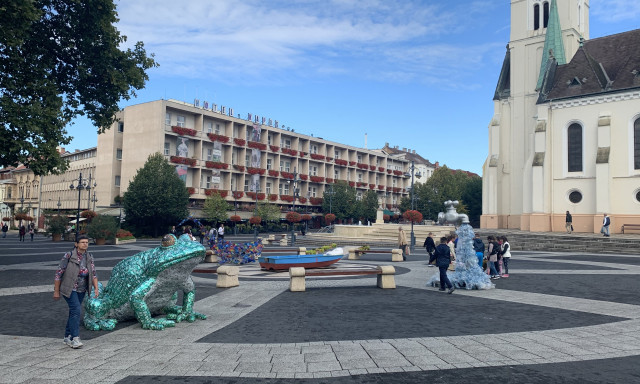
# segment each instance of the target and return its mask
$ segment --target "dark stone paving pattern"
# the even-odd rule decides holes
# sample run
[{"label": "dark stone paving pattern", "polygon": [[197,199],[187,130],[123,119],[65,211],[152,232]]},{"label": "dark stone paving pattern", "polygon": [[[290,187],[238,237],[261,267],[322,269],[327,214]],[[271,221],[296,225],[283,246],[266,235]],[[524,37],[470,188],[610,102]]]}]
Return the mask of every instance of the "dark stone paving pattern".
[{"label": "dark stone paving pattern", "polygon": [[530,292],[606,301],[636,305],[640,305],[640,297],[638,293],[640,289],[640,278],[636,275],[596,275],[592,274],[586,275],[563,275],[527,274],[521,274],[515,269],[510,268],[510,277],[494,280],[497,288],[518,291]]},{"label": "dark stone paving pattern", "polygon": [[145,376],[131,376],[117,382],[123,384],[134,383],[138,384],[155,383],[163,384],[179,382],[183,383],[200,384],[212,383],[219,384],[292,384],[296,383],[307,384],[448,384],[468,383],[483,384],[509,383],[518,384],[609,384],[636,383],[640,381],[640,373],[638,369],[640,365],[640,356],[578,362],[512,366],[456,369],[415,372],[374,374],[329,378],[307,379],[284,379],[205,377]]},{"label": "dark stone paving pattern", "polygon": [[563,255],[559,257],[554,257],[554,260],[562,259],[566,260],[577,261],[589,261],[609,263],[614,263],[632,265],[640,265],[640,257],[624,257],[605,255],[595,255],[591,256],[583,255]]},{"label": "dark stone paving pattern", "polygon": [[[31,294],[0,296],[0,308],[11,308],[11,311],[0,311],[0,334],[6,335],[38,337],[63,338],[64,329],[68,315],[68,306],[63,298],[57,301],[53,301],[53,277],[50,277],[51,292]],[[196,285],[196,300],[200,300],[224,291],[209,285]],[[88,331],[81,326],[79,336],[83,339],[92,339],[110,332],[108,331]],[[134,320],[120,323],[116,326],[116,330],[135,324]],[[178,298],[178,303],[182,303],[182,293]],[[198,311],[197,301],[193,308]]]},{"label": "dark stone paving pattern", "polygon": [[553,270],[619,270],[619,268],[608,267],[604,267],[574,263],[561,263],[555,262],[531,261],[512,258],[509,262],[509,269],[514,271],[520,269]]},{"label": "dark stone paving pattern", "polygon": [[[619,318],[516,303],[502,302],[439,292],[400,287],[394,290],[381,290],[375,287],[333,288],[309,289],[305,292],[284,292],[247,315],[240,320],[202,338],[199,342],[246,343],[292,343],[335,340],[386,339],[420,337],[435,337],[543,330],[601,324],[623,320]],[[430,322],[444,322],[445,326],[432,326]]]}]

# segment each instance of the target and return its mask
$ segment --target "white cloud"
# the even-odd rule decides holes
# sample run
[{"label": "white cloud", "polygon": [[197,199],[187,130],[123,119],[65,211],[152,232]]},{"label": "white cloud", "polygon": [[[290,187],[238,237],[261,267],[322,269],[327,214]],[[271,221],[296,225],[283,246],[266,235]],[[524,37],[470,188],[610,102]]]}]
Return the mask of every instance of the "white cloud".
[{"label": "white cloud", "polygon": [[591,14],[605,22],[616,22],[628,20],[637,20],[640,16],[640,3],[636,0],[605,0],[607,1],[591,2]]},{"label": "white cloud", "polygon": [[471,21],[475,14],[486,12],[490,2],[472,1],[460,13],[450,5],[445,8],[442,2],[375,0],[302,0],[295,1],[227,0],[186,2],[163,0],[140,0],[135,2],[121,1],[118,5],[120,21],[118,28],[129,37],[129,43],[143,40],[148,51],[155,53],[160,66],[156,71],[167,75],[213,79],[231,82],[280,81],[276,79],[347,74],[360,77],[375,77],[392,81],[414,81],[421,76],[439,78],[459,70],[469,70],[486,50],[468,43],[466,47],[448,45],[440,40],[445,36],[458,33],[466,28],[465,18]]}]

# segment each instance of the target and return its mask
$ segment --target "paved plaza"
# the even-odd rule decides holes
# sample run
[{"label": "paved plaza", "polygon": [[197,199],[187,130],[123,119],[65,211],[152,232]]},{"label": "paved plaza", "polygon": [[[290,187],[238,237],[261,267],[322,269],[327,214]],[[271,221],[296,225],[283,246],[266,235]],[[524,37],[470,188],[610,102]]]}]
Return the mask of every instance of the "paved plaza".
[{"label": "paved plaza", "polygon": [[[424,284],[438,269],[427,267],[424,249],[419,249],[404,263],[391,263],[389,255],[366,254],[358,261],[343,260],[337,265],[346,268],[394,264],[397,289],[384,291],[375,286],[376,277],[307,278],[307,292],[289,292],[287,274],[262,273],[255,265],[241,267],[240,287],[218,289],[215,274],[193,274],[197,289],[195,310],[209,316],[206,320],[180,324],[163,331],[142,330],[135,321],[120,323],[114,331],[90,332],[81,327],[82,349],[72,350],[62,342],[67,313],[66,302],[52,300],[53,277],[58,261],[73,243],[54,243],[40,236],[33,242],[20,243],[14,232],[0,242],[0,383],[267,383],[627,383],[640,382],[640,255],[629,256],[567,253],[513,252],[509,278],[495,280],[496,289],[477,291],[457,290],[450,296]],[[90,246],[102,283],[109,279],[111,268],[121,259],[158,245],[160,241],[142,241],[118,246]]]}]

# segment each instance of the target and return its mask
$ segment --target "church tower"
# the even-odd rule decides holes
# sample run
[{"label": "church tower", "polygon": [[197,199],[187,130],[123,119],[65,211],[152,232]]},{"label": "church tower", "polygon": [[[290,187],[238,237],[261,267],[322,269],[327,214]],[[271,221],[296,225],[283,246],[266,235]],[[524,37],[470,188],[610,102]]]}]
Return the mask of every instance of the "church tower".
[{"label": "church tower", "polygon": [[536,104],[547,63],[552,56],[558,64],[565,64],[576,53],[581,38],[589,39],[589,0],[511,0],[511,34],[494,97],[494,114],[489,126],[489,152],[483,168],[483,213],[480,224],[484,228],[515,228],[529,230],[534,222],[537,229],[545,224],[535,220],[548,220],[550,207],[544,196],[545,176],[549,172],[548,165],[544,165],[546,136],[536,134],[546,129],[546,116],[542,116]]}]

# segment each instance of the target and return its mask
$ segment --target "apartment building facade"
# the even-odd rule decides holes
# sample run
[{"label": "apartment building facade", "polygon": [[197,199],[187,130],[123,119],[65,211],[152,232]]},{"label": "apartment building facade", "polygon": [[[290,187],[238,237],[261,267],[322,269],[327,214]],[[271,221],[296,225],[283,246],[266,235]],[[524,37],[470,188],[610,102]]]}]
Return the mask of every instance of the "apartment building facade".
[{"label": "apartment building facade", "polygon": [[346,145],[299,133],[279,127],[276,122],[248,114],[245,118],[233,115],[233,111],[220,107],[206,108],[196,103],[191,104],[175,100],[159,100],[127,107],[118,114],[118,120],[109,130],[98,136],[96,164],[97,186],[97,199],[103,205],[115,204],[115,197],[123,194],[139,169],[143,167],[149,155],[159,152],[173,165],[190,193],[192,213],[199,218],[199,209],[208,195],[217,191],[230,202],[251,203],[257,199],[284,206],[292,204],[294,177],[300,194],[295,204],[304,204],[312,208],[321,206],[323,193],[331,188],[332,183],[342,180],[355,187],[359,196],[369,190],[375,190],[385,208],[394,208],[406,194],[411,179],[405,176],[411,160],[390,155],[380,150],[370,150]]}]

